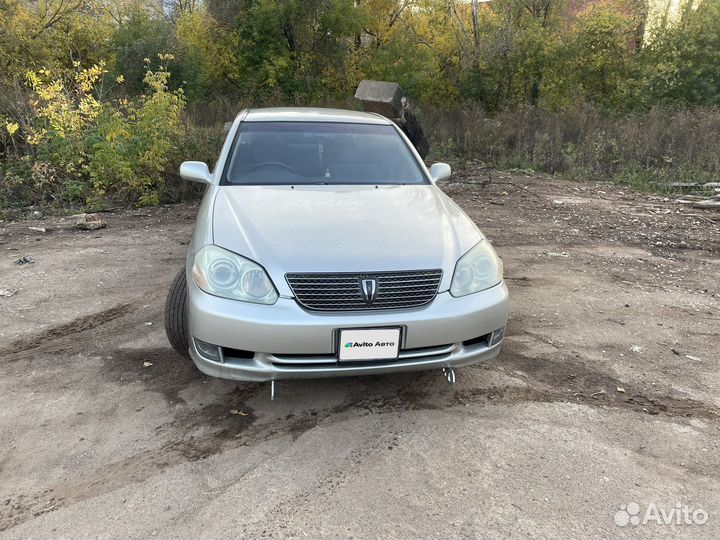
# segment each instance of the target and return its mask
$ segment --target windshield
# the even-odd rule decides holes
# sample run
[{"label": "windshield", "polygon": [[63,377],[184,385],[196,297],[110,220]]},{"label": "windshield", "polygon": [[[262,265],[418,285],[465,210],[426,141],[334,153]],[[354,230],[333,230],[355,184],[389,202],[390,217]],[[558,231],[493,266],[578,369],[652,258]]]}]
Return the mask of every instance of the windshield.
[{"label": "windshield", "polygon": [[382,125],[346,123],[294,122],[248,122],[241,125],[222,181],[223,185],[249,185],[268,184],[273,185],[332,184],[424,184],[428,183],[420,167],[405,142],[391,125]]}]

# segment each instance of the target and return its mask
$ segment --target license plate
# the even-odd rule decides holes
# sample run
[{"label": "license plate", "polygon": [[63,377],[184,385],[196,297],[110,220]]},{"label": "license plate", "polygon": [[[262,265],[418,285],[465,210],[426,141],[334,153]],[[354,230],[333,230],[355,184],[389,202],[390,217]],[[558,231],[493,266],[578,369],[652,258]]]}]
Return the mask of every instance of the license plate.
[{"label": "license plate", "polygon": [[401,328],[366,328],[364,329],[350,329],[340,330],[339,345],[338,349],[339,353],[338,357],[340,361],[365,361],[389,359],[396,359],[399,353]]}]

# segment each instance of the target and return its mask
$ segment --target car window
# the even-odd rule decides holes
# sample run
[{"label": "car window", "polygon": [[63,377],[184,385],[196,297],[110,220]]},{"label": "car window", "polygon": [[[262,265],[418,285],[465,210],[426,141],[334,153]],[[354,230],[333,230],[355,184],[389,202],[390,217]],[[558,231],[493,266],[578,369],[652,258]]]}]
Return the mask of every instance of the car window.
[{"label": "car window", "polygon": [[226,185],[257,184],[423,184],[428,183],[419,165],[405,142],[392,126],[368,124],[305,122],[247,122],[242,124],[237,135],[224,174],[222,183]]}]

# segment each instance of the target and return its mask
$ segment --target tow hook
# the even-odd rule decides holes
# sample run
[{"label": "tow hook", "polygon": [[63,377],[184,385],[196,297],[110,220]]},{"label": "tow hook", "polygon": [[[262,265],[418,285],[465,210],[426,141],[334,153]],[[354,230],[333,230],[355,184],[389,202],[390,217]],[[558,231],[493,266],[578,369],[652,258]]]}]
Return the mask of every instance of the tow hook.
[{"label": "tow hook", "polygon": [[443,375],[445,378],[448,385],[453,386],[456,384],[456,369],[449,367],[443,367],[442,370]]},{"label": "tow hook", "polygon": [[271,394],[271,401],[274,401],[275,397],[275,380],[271,380],[270,388]]}]

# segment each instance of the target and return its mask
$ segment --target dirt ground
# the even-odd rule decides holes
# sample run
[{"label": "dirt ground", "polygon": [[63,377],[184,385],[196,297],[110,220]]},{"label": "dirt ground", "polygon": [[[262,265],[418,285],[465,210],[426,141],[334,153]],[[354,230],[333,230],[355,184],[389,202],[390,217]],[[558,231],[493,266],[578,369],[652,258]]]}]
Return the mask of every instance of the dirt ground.
[{"label": "dirt ground", "polygon": [[[104,214],[109,227],[93,232],[75,231],[68,220],[53,218],[0,223],[0,289],[17,293],[0,301],[0,537],[257,537],[389,538],[534,537],[707,538],[720,536],[720,214],[681,207],[673,202],[604,185],[494,172],[488,186],[486,172],[467,170],[445,188],[479,225],[502,255],[512,303],[508,335],[501,355],[489,364],[461,370],[457,386],[449,388],[439,372],[278,383],[276,400],[271,402],[268,384],[241,384],[206,377],[170,349],[161,324],[166,287],[182,264],[196,209],[191,205]],[[625,505],[643,519],[648,509],[697,511],[695,523],[647,521],[623,526]],[[14,265],[20,256],[31,256],[35,264]],[[46,234],[29,231],[29,225],[50,227]]]}]

